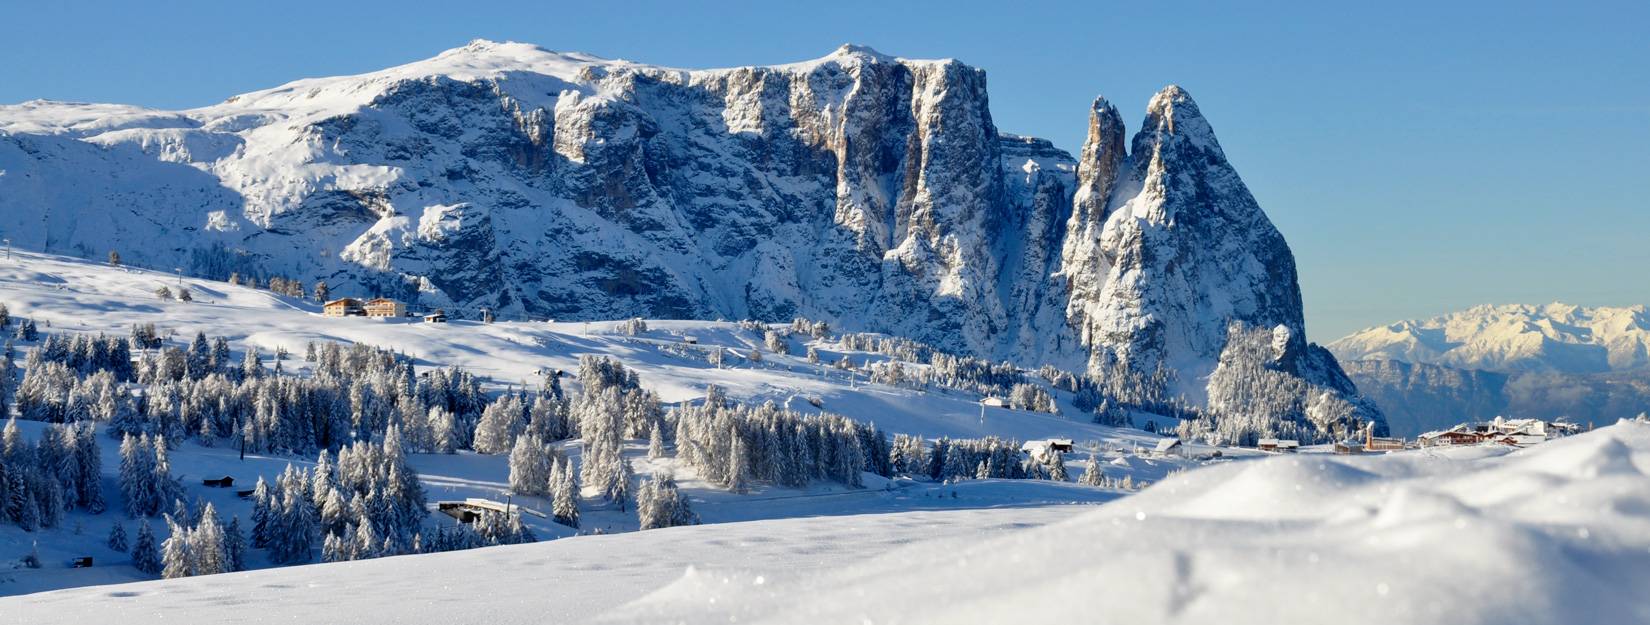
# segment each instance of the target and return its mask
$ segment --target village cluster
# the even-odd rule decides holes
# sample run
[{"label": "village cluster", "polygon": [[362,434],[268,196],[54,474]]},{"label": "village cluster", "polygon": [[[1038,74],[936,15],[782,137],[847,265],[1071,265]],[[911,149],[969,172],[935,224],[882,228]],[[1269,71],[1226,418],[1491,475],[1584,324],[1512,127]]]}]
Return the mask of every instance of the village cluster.
[{"label": "village cluster", "polygon": [[[1513,419],[1497,416],[1491,421],[1459,424],[1446,430],[1425,432],[1412,441],[1406,439],[1375,436],[1373,426],[1364,428],[1362,438],[1351,438],[1334,443],[1332,448],[1335,453],[1348,454],[1484,444],[1499,444],[1517,447],[1528,447],[1551,439],[1578,433],[1583,430],[1580,425],[1561,420],[1551,421],[1531,418]],[[1297,440],[1272,438],[1261,438],[1255,446],[1261,451],[1277,453],[1299,452],[1301,445]]]}]

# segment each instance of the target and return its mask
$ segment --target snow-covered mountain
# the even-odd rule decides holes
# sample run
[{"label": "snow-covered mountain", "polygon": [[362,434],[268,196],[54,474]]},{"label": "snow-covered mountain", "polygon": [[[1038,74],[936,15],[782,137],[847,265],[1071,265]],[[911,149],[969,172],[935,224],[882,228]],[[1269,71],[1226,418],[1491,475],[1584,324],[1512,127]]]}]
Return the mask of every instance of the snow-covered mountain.
[{"label": "snow-covered mountain", "polygon": [[1144,123],[1126,147],[1122,116],[1102,98],[1090,112],[1090,135],[1078,159],[1042,140],[1000,133],[991,119],[984,72],[953,60],[910,60],[848,45],[821,59],[779,66],[684,70],[551,51],[527,44],[478,41],[430,59],[369,74],[304,80],[188,111],[37,101],[0,108],[0,227],[20,247],[98,257],[115,248],[131,263],[223,278],[231,273],[329,281],[336,292],[393,294],[458,313],[489,307],[509,318],[817,318],[846,327],[893,333],[968,353],[1089,369],[1138,399],[1205,401],[1207,386],[1235,322],[1268,335],[1273,349],[1253,363],[1351,401],[1336,415],[1379,420],[1325,350],[1307,344],[1291,251],[1226,160],[1208,122],[1185,90],[1170,86],[1151,99]]},{"label": "snow-covered mountain", "polygon": [[1546,418],[1568,417],[1579,422],[1608,422],[1650,409],[1650,312],[1644,306],[1591,308],[1555,303],[1546,305],[1487,305],[1425,320],[1410,320],[1360,331],[1329,344],[1356,385],[1384,409],[1394,432],[1408,435],[1501,414]]},{"label": "snow-covered mountain", "polygon": [[1650,369],[1650,310],[1643,305],[1627,307],[1583,307],[1559,303],[1543,305],[1486,305],[1425,320],[1411,320],[1363,330],[1330,343],[1328,347],[1343,360],[1384,359],[1502,372],[1545,371],[1568,373],[1592,373]]}]

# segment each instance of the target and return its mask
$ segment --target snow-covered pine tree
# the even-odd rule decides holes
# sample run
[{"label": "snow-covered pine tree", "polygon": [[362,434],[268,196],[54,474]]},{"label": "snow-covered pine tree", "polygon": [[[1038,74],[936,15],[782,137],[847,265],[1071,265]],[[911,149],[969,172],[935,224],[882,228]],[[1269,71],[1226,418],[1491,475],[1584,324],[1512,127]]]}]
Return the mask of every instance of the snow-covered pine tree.
[{"label": "snow-covered pine tree", "polygon": [[579,488],[570,459],[564,459],[556,472],[559,478],[558,484],[554,490],[553,513],[555,522],[577,529],[580,524],[580,513],[578,504],[579,496]]},{"label": "snow-covered pine tree", "polygon": [[1084,471],[1078,482],[1084,485],[1099,487],[1104,485],[1105,480],[1096,454],[1091,450],[1084,466]]},{"label": "snow-covered pine tree", "polygon": [[260,476],[257,481],[251,497],[253,503],[251,541],[254,547],[263,548],[268,546],[270,536],[269,534],[273,503],[273,495],[267,482]]},{"label": "snow-covered pine tree", "polygon": [[748,469],[749,463],[749,453],[743,438],[737,430],[730,430],[729,435],[731,446],[727,461],[727,488],[732,492],[742,494],[747,492],[749,485]]},{"label": "snow-covered pine tree", "polygon": [[245,570],[245,556],[247,548],[247,542],[237,515],[232,517],[231,521],[225,529],[225,552],[230,572]]},{"label": "snow-covered pine tree", "polygon": [[551,457],[549,449],[537,438],[529,434],[517,435],[510,457],[509,466],[509,481],[512,492],[523,495],[546,495],[551,469]]},{"label": "snow-covered pine tree", "polygon": [[189,531],[169,515],[163,515],[170,532],[162,547],[161,575],[168,580],[193,575],[195,570],[194,559],[191,549]]},{"label": "snow-covered pine tree", "polygon": [[140,519],[135,541],[132,548],[132,563],[137,570],[152,575],[159,575],[162,571],[161,558],[153,531],[148,519]]},{"label": "snow-covered pine tree", "polygon": [[512,448],[516,438],[524,429],[522,400],[518,396],[509,393],[487,406],[477,427],[473,447],[478,453],[489,454],[499,454],[508,453]]},{"label": "snow-covered pine tree", "polygon": [[1062,482],[1069,481],[1069,478],[1062,453],[1052,449],[1047,452],[1048,457],[1045,461],[1048,474],[1048,479]]},{"label": "snow-covered pine tree", "polygon": [[230,560],[227,550],[227,541],[213,504],[207,503],[203,509],[197,526],[190,534],[190,551],[193,556],[195,575],[206,575],[222,573],[231,571]]},{"label": "snow-covered pine tree", "polygon": [[665,455],[662,423],[656,422],[652,424],[649,436],[648,459],[653,460],[662,459]]},{"label": "snow-covered pine tree", "polygon": [[128,551],[129,547],[127,534],[122,523],[116,522],[112,526],[106,542],[108,548],[114,551],[123,553]]},{"label": "snow-covered pine tree", "polygon": [[645,481],[638,490],[637,501],[637,510],[641,530],[698,524],[699,518],[689,507],[686,498],[682,496],[672,474],[666,471],[654,479]]}]

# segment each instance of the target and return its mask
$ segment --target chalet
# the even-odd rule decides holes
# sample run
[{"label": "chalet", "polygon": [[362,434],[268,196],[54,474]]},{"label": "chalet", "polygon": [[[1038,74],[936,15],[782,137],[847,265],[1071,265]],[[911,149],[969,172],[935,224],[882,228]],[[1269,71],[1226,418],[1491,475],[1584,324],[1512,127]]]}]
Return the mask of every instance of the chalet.
[{"label": "chalet", "polygon": [[70,564],[72,568],[89,568],[93,566],[93,557],[89,556],[82,556],[71,559]]},{"label": "chalet", "polygon": [[393,299],[379,297],[368,301],[364,305],[365,316],[380,318],[403,317],[406,311],[405,304]]},{"label": "chalet", "polygon": [[1007,406],[1007,402],[1002,398],[994,396],[989,396],[981,400],[981,404],[985,406],[1002,408]]},{"label": "chalet", "polygon": [[445,310],[438,309],[433,312],[423,316],[423,321],[427,323],[447,323],[448,318],[444,311]]},{"label": "chalet", "polygon": [[1184,447],[1181,440],[1177,438],[1172,437],[1159,440],[1153,450],[1154,455],[1160,457],[1165,457],[1184,453]]},{"label": "chalet", "polygon": [[686,336],[682,338],[684,343],[690,345],[698,345],[698,338],[691,336]]},{"label": "chalet", "polygon": [[323,316],[332,317],[364,316],[367,314],[362,301],[354,298],[341,298],[326,302],[323,307]]},{"label": "chalet", "polygon": [[463,501],[441,501],[436,504],[437,510],[455,519],[461,523],[468,524],[478,521],[486,514],[519,514],[524,512],[542,518],[547,518],[543,513],[525,508],[519,505],[507,503],[481,498],[467,498]]},{"label": "chalet", "polygon": [[1299,441],[1293,439],[1261,438],[1257,443],[1257,448],[1262,451],[1278,453],[1290,453],[1297,452],[1300,446]]},{"label": "chalet", "polygon": [[1465,445],[1474,445],[1485,439],[1477,432],[1465,425],[1457,425],[1448,430],[1428,432],[1420,435],[1417,440],[1419,447],[1431,447]]},{"label": "chalet", "polygon": [[225,476],[220,478],[207,478],[202,480],[203,485],[207,487],[224,488],[232,488],[234,483],[234,478],[229,476]]}]

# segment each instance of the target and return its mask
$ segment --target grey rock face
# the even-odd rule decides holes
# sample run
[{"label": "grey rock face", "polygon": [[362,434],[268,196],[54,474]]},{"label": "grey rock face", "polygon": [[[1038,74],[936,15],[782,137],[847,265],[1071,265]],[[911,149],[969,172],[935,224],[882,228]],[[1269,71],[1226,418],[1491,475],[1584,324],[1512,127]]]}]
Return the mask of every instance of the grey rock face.
[{"label": "grey rock face", "polygon": [[[200,272],[251,271],[329,281],[337,292],[395,293],[463,315],[488,306],[507,318],[818,318],[846,328],[890,332],[962,352],[1141,379],[1155,396],[1201,401],[1232,322],[1284,330],[1288,349],[1276,369],[1341,393],[1356,394],[1334,363],[1306,347],[1292,255],[1223,155],[1206,120],[1185,92],[1172,86],[1155,97],[1129,149],[1118,110],[1102,99],[1090,110],[1090,136],[1077,160],[1043,140],[1000,134],[990,115],[985,72],[956,62],[897,59],[851,45],[815,61],[779,66],[687,71],[552,52],[526,45],[477,42],[426,61],[366,75],[303,81],[175,115],[115,106],[94,123],[72,105],[37,103],[0,109],[0,132],[123,150],[119,163],[98,163],[164,182],[156,188],[121,183],[82,198],[39,191],[0,194],[3,224],[23,246],[72,237],[92,251],[117,245],[133,263],[193,262]],[[101,185],[5,141],[0,165],[44,185]],[[28,233],[43,210],[122,213],[108,229]],[[12,175],[0,179],[0,191],[22,190]],[[147,224],[190,224],[187,232]]]}]

